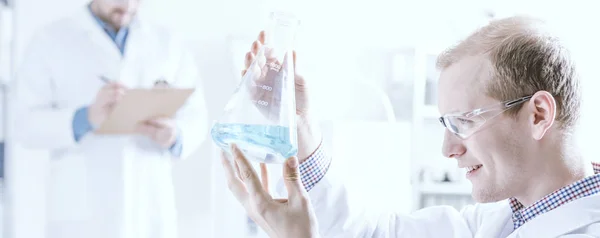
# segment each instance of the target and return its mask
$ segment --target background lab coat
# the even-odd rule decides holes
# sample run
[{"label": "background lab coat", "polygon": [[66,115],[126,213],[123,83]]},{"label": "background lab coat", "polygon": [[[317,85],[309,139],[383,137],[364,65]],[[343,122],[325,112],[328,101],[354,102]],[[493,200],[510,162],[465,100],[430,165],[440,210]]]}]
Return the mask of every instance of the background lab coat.
[{"label": "background lab coat", "polygon": [[458,212],[454,207],[446,206],[429,207],[410,214],[387,213],[374,211],[349,197],[348,192],[337,172],[334,160],[326,176],[309,191],[309,196],[314,207],[322,237],[333,238],[400,238],[404,237],[433,238],[443,237],[448,238],[523,238],[558,237],[567,238],[600,237],[600,194],[593,195],[570,202],[546,213],[540,215],[513,231],[512,213],[507,200],[501,202],[468,206]]},{"label": "background lab coat", "polygon": [[114,43],[92,17],[87,8],[82,8],[71,16],[49,25],[35,36],[27,51],[22,65],[17,73],[15,103],[17,132],[15,136],[26,147],[50,150],[52,160],[50,168],[48,199],[49,237],[73,238],[90,237],[114,238],[157,237],[171,238],[177,237],[176,230],[177,222],[171,172],[171,164],[174,159],[168,151],[157,147],[150,139],[140,136],[102,136],[89,133],[76,144],[73,133],[72,122],[76,109],[92,103],[97,92],[104,84],[98,77],[102,75],[120,81],[129,87],[152,87],[156,79],[165,78],[173,87],[195,87],[196,91],[184,109],[178,113],[177,122],[182,132],[183,151],[180,158],[188,157],[206,137],[206,112],[201,85],[191,56],[186,53],[181,41],[163,28],[142,20],[136,20],[130,27],[127,45],[123,57]]}]

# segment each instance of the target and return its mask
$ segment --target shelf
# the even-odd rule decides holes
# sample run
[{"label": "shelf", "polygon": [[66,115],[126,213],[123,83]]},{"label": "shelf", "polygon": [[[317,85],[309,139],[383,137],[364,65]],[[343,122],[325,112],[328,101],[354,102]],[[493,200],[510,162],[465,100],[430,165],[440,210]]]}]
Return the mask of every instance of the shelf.
[{"label": "shelf", "polygon": [[432,195],[430,194],[437,195],[470,195],[472,191],[472,185],[468,183],[453,183],[449,182],[447,183],[428,183],[420,184],[418,191],[423,195]]}]

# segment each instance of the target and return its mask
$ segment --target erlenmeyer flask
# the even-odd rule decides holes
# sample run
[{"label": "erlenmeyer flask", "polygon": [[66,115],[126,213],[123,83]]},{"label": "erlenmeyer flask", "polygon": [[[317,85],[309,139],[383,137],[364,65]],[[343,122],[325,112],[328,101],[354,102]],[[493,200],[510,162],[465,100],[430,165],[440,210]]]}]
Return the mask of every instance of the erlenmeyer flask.
[{"label": "erlenmeyer flask", "polygon": [[258,51],[254,59],[225,108],[222,116],[213,126],[211,132],[212,138],[217,145],[230,153],[230,144],[235,143],[249,159],[264,163],[283,163],[288,157],[295,156],[297,152],[296,109],[295,98],[294,68],[292,51],[299,21],[294,15],[283,12],[275,12],[270,15],[270,25],[265,31],[265,43]]}]

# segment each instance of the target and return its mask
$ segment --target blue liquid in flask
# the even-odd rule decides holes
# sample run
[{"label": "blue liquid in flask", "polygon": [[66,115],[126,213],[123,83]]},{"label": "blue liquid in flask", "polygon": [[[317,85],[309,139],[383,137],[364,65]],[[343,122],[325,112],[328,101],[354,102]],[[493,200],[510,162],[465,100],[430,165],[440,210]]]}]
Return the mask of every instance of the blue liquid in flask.
[{"label": "blue liquid in flask", "polygon": [[290,128],[276,125],[259,125],[228,123],[219,123],[214,125],[211,131],[211,135],[218,146],[230,153],[230,144],[235,143],[244,153],[250,159],[265,163],[284,163],[286,159],[297,154],[298,149],[294,130],[290,134]]}]

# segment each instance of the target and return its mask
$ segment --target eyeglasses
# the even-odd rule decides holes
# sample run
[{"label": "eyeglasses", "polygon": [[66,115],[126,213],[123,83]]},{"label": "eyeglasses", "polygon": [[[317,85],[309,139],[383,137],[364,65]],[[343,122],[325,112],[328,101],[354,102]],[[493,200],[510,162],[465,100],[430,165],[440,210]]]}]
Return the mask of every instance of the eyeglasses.
[{"label": "eyeglasses", "polygon": [[502,102],[474,110],[469,112],[455,113],[445,115],[439,118],[439,120],[445,128],[460,138],[465,139],[474,133],[486,122],[513,107],[529,100],[533,96],[527,96],[521,98]]}]

